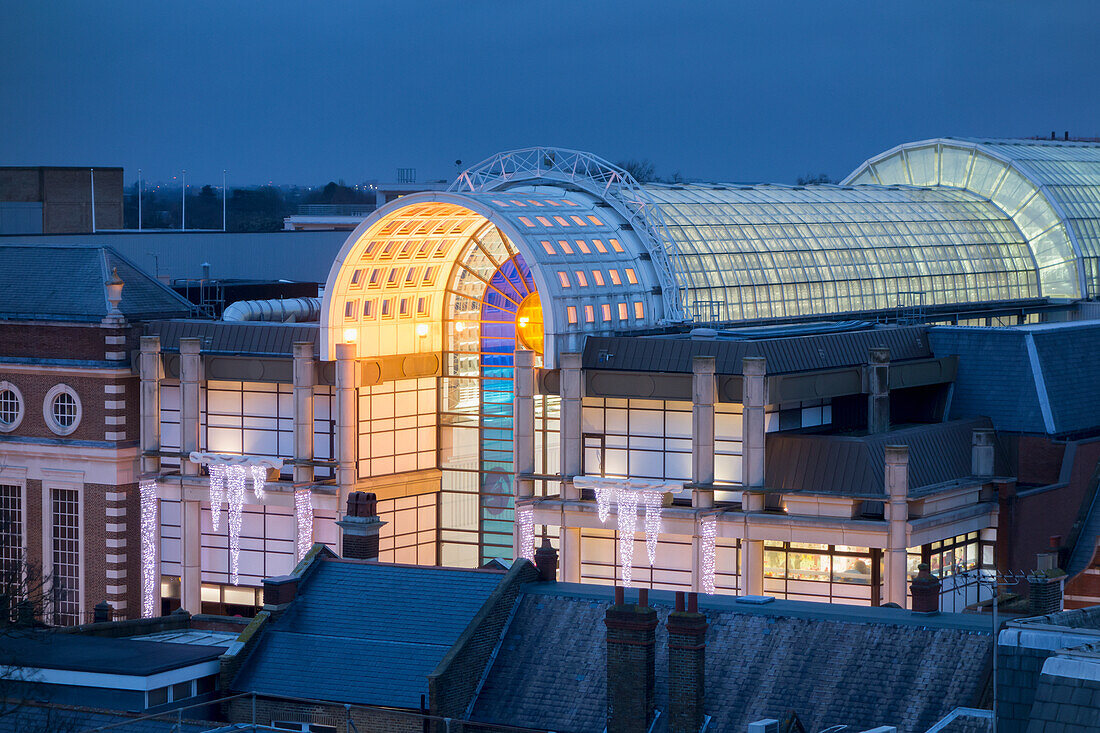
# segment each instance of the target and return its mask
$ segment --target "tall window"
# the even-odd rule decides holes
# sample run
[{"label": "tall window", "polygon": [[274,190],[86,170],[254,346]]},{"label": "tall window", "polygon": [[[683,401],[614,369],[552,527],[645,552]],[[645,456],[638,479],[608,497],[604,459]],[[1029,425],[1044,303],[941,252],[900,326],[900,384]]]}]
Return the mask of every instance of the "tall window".
[{"label": "tall window", "polygon": [[17,485],[0,484],[0,593],[4,593],[11,597],[17,597],[21,594],[23,577],[23,520],[21,487]]},{"label": "tall window", "polygon": [[79,491],[71,489],[51,489],[52,547],[52,596],[54,616],[53,622],[58,625],[74,625],[80,622],[80,603],[79,599],[80,583],[79,510]]}]

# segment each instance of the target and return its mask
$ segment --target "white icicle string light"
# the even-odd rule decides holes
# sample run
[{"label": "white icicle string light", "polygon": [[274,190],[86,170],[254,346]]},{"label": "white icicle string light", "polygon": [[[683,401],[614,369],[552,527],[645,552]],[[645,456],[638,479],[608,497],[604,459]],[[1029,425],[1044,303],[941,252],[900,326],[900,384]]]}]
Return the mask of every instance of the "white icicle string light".
[{"label": "white icicle string light", "polygon": [[219,531],[221,506],[225,497],[227,466],[223,464],[212,463],[208,466],[210,503],[212,529],[216,532]]},{"label": "white icicle string light", "polygon": [[264,491],[267,475],[267,468],[262,465],[253,465],[250,467],[251,471],[252,487],[254,495],[257,499],[262,499],[264,495]]},{"label": "white icicle string light", "polygon": [[143,618],[150,618],[154,616],[157,595],[158,570],[157,566],[158,505],[159,501],[156,482],[151,480],[140,482],[140,523],[141,545],[140,549],[141,565],[141,614]]},{"label": "white icicle string light", "polygon": [[297,558],[299,562],[308,552],[312,545],[313,523],[313,510],[311,500],[311,493],[308,488],[296,489],[294,495],[297,532]]},{"label": "white icicle string light", "polygon": [[637,515],[638,491],[618,491],[618,514],[619,552],[623,583],[625,587],[630,587],[632,579],[632,568],[634,549],[634,537],[637,521]]},{"label": "white icicle string light", "polygon": [[598,487],[594,489],[597,502],[598,514],[601,523],[606,523],[610,513],[610,506],[617,494],[617,489],[610,487]]},{"label": "white icicle string light", "polygon": [[701,585],[703,592],[708,595],[715,593],[715,565],[717,524],[715,515],[704,516],[700,521],[700,545],[702,572]]},{"label": "white icicle string light", "polygon": [[516,516],[519,528],[519,545],[520,557],[534,561],[534,546],[535,542],[533,516],[533,506],[529,505],[522,505],[516,508]]},{"label": "white icicle string light", "polygon": [[647,553],[650,567],[654,566],[661,524],[661,517],[663,494],[656,490],[644,490],[643,495],[645,506],[645,524]]},{"label": "white icicle string light", "polygon": [[227,469],[227,493],[230,563],[230,580],[233,585],[239,585],[239,568],[240,538],[246,479],[244,466],[240,465],[229,465]]}]

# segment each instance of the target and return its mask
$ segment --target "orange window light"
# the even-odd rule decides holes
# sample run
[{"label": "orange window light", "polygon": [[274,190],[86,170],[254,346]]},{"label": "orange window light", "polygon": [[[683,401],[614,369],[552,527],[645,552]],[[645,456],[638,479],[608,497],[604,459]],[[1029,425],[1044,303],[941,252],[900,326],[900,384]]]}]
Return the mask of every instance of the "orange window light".
[{"label": "orange window light", "polygon": [[633,268],[626,268],[625,271],[627,279],[630,284],[638,284],[637,276]]},{"label": "orange window light", "polygon": [[535,225],[528,217],[519,217],[520,222],[524,224],[525,226],[533,228]]},{"label": "orange window light", "polygon": [[541,241],[541,244],[546,252],[551,255],[557,254],[552,245],[549,241],[545,241]]},{"label": "orange window light", "polygon": [[567,220],[560,216],[554,216],[554,220],[562,227],[569,227],[570,225]]},{"label": "orange window light", "polygon": [[593,215],[589,215],[588,218],[590,222],[594,225],[598,226],[602,226],[603,222],[597,217]]},{"label": "orange window light", "polygon": [[602,271],[598,270],[591,271],[593,281],[596,285],[601,287],[605,285]]},{"label": "orange window light", "polygon": [[537,215],[536,219],[539,223],[545,227],[551,227],[552,225],[550,221],[546,217],[538,216]]},{"label": "orange window light", "polygon": [[601,305],[601,309],[602,317],[603,321],[608,322],[612,321],[611,312],[611,308],[610,304],[605,303]]},{"label": "orange window light", "polygon": [[634,303],[634,317],[637,319],[644,319],[644,307],[642,302],[638,301]]},{"label": "orange window light", "polygon": [[580,217],[575,215],[571,215],[570,218],[576,225],[581,226],[587,226],[587,222]]},{"label": "orange window light", "polygon": [[593,244],[599,253],[607,253],[607,250],[602,241],[598,239],[594,239]]},{"label": "orange window light", "polygon": [[558,240],[558,245],[562,250],[565,254],[570,255],[574,254],[572,247],[564,240]]},{"label": "orange window light", "polygon": [[570,282],[566,273],[560,270],[558,273],[560,283],[562,288],[567,288],[571,286]]},{"label": "orange window light", "polygon": [[610,239],[609,241],[612,248],[615,252],[622,253],[625,251],[617,239]]},{"label": "orange window light", "polygon": [[576,239],[575,243],[582,253],[587,254],[592,254],[590,249],[585,241],[581,239]]},{"label": "orange window light", "polygon": [[587,287],[588,283],[585,275],[583,271],[578,270],[574,272],[575,276],[580,287]]},{"label": "orange window light", "polygon": [[628,319],[628,307],[626,303],[617,303],[618,318],[621,322]]},{"label": "orange window light", "polygon": [[577,324],[577,311],[576,306],[567,306],[567,313],[568,323],[572,325]]},{"label": "orange window light", "polygon": [[613,284],[618,286],[622,284],[620,275],[618,270],[614,269],[610,269],[608,272],[611,280]]},{"label": "orange window light", "polygon": [[585,319],[587,323],[593,323],[595,319],[594,318],[594,311],[593,306],[589,305],[585,305]]}]

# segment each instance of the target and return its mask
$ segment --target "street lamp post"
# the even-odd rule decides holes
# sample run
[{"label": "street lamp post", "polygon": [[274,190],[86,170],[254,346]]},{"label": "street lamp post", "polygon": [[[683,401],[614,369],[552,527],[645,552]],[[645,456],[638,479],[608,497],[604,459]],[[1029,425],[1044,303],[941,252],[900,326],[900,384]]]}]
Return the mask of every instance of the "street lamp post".
[{"label": "street lamp post", "polygon": [[223,232],[227,231],[226,202],[227,199],[226,176],[227,171],[223,168]]},{"label": "street lamp post", "polygon": [[137,193],[138,201],[138,230],[141,231],[142,227],[142,170],[138,169]]},{"label": "street lamp post", "polygon": [[182,204],[181,225],[181,230],[186,231],[186,172],[185,168],[182,172],[181,193]]}]

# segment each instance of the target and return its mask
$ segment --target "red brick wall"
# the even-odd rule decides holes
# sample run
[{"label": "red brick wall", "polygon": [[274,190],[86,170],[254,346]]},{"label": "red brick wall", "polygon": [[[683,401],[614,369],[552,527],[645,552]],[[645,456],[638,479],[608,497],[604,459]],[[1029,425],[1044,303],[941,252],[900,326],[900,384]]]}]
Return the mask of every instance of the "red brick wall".
[{"label": "red brick wall", "polygon": [[0,355],[7,357],[53,359],[73,359],[102,361],[105,357],[104,337],[108,332],[97,324],[62,326],[37,323],[17,323],[13,324],[0,324]]},{"label": "red brick wall", "polygon": [[1066,446],[1062,443],[1056,443],[1045,437],[1037,436],[1019,436],[1017,444],[1017,454],[1018,458],[1017,477],[1021,484],[1045,485],[1058,482]]}]

